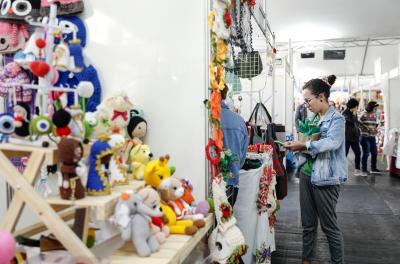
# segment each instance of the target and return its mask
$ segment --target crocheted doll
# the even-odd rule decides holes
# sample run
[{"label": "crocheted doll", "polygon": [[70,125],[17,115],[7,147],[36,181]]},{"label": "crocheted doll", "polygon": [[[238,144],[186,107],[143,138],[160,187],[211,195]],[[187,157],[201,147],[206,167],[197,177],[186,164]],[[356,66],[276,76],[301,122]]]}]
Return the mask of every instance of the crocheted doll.
[{"label": "crocheted doll", "polygon": [[62,36],[63,40],[67,43],[72,44],[80,44],[80,46],[85,47],[86,45],[86,41],[87,35],[86,28],[84,24],[83,20],[76,16],[58,16],[59,24],[60,29],[61,27]]},{"label": "crocheted doll", "polygon": [[111,116],[109,120],[110,128],[112,133],[116,133],[120,134],[125,137],[126,135],[126,129],[128,125],[129,121],[129,113],[133,106],[127,95],[124,92],[115,96],[108,97],[103,103],[110,111]]},{"label": "crocheted doll", "polygon": [[67,138],[63,137],[60,141],[58,145],[59,157],[61,164],[60,170],[62,175],[62,184],[59,188],[61,198],[66,200],[77,199],[81,199],[85,197],[85,191],[80,177],[84,177],[86,175],[81,175],[86,172],[86,168],[83,168],[84,165],[80,164],[79,163],[83,156],[83,147],[80,141],[71,138]]},{"label": "crocheted doll", "polygon": [[11,20],[19,22],[24,22],[26,17],[30,17],[34,19],[38,18],[40,15],[40,8],[41,0],[2,0],[0,4],[1,8],[0,15],[0,20]]},{"label": "crocheted doll", "polygon": [[15,129],[14,124],[14,119],[12,115],[13,114],[6,113],[2,113],[4,114],[0,114],[0,143],[6,142],[7,144],[10,135],[14,133]]},{"label": "crocheted doll", "polygon": [[85,130],[83,122],[84,114],[80,106],[81,105],[74,105],[70,107],[71,109],[71,115],[72,119],[70,124],[71,132],[72,136],[81,139],[83,139],[85,135]]},{"label": "crocheted doll", "polygon": [[87,183],[87,189],[88,195],[107,195],[111,193],[110,183],[109,176],[110,178],[109,164],[112,157],[112,149],[108,142],[104,139],[100,139],[93,144],[91,148],[90,154],[88,159],[89,161],[89,171]]},{"label": "crocheted doll", "polygon": [[129,122],[127,128],[127,132],[130,139],[127,146],[125,152],[125,156],[127,160],[129,156],[133,147],[134,147],[138,144],[144,144],[143,139],[147,133],[147,122],[143,117],[142,113],[135,109],[130,110],[130,117]]},{"label": "crocheted doll", "polygon": [[71,134],[71,130],[69,126],[68,126],[71,120],[71,114],[65,110],[63,109],[58,109],[53,115],[52,120],[56,128],[55,129],[55,135],[61,137],[65,136],[69,136]]},{"label": "crocheted doll", "polygon": [[125,146],[125,139],[122,135],[116,134],[112,134],[108,142],[112,148],[113,155],[110,164],[110,180],[111,186],[118,185],[125,185],[129,183],[127,171],[127,166],[124,161],[123,155],[123,151]]},{"label": "crocheted doll", "polygon": [[26,41],[29,37],[29,34],[26,25],[22,25],[5,22],[0,22],[0,39],[2,40],[0,44],[0,54],[6,54],[13,53],[19,50],[24,48]]},{"label": "crocheted doll", "polygon": [[14,123],[15,127],[15,134],[19,137],[25,137],[29,136],[29,132],[30,116],[31,118],[29,105],[26,105],[28,104],[22,102],[18,102],[13,108],[15,121]]}]

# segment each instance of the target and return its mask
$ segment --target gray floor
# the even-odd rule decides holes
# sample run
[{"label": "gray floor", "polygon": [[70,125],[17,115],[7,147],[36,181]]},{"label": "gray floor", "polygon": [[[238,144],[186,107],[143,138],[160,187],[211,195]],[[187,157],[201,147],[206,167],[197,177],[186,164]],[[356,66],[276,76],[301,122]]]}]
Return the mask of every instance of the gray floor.
[{"label": "gray floor", "polygon": [[[353,175],[354,165],[350,157],[349,162],[349,179],[347,184],[342,187],[339,202],[337,208],[339,224],[343,233],[345,245],[345,263],[350,264],[400,264],[400,178],[392,177],[387,173],[375,176],[363,177]],[[298,179],[294,176],[290,178],[288,195],[281,204],[281,208],[277,218],[277,231],[276,236],[277,250],[273,255],[272,264],[296,264],[301,263],[301,248],[302,244],[301,237],[301,228],[299,202]],[[329,263],[329,252],[325,236],[320,229],[318,237],[318,245],[316,251],[316,260],[312,263]],[[386,168],[385,164],[379,164],[380,169]]]}]

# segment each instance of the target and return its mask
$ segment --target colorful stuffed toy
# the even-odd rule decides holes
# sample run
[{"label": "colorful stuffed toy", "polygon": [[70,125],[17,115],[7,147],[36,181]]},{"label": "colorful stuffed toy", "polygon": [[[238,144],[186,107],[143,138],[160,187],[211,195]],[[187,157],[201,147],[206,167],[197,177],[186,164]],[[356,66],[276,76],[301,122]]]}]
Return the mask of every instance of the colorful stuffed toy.
[{"label": "colorful stuffed toy", "polygon": [[61,198],[67,200],[81,199],[85,197],[85,190],[82,184],[81,177],[85,177],[87,175],[82,175],[87,172],[86,166],[81,163],[79,163],[83,156],[83,147],[80,141],[71,138],[67,138],[63,137],[60,141],[58,145],[58,149],[59,157],[61,164],[60,170],[62,174],[62,184],[59,188]]},{"label": "colorful stuffed toy", "polygon": [[[29,137],[30,141],[39,140],[40,137],[47,136],[51,140],[50,135],[53,131],[54,126],[52,122],[49,117],[43,115],[39,115],[35,117],[34,117],[31,122],[29,127],[29,131],[30,135]],[[43,141],[42,143],[43,147],[47,147],[49,146],[49,142],[47,141]],[[35,139],[34,135],[36,135]]]},{"label": "colorful stuffed toy", "polygon": [[22,102],[18,102],[13,108],[15,121],[14,123],[16,136],[24,138],[28,136],[29,136],[29,132],[30,116],[31,118],[30,112],[30,108],[27,104]]},{"label": "colorful stuffed toy", "polygon": [[81,48],[86,46],[86,42],[87,34],[85,25],[83,21],[83,20],[76,16],[58,16],[59,24],[59,26],[61,30],[62,37],[64,42],[71,44],[80,44]]},{"label": "colorful stuffed toy", "polygon": [[[151,187],[149,186],[148,186],[138,191],[138,195],[142,196],[143,202],[147,207],[157,209],[157,208],[161,210],[160,208],[160,204],[161,200],[159,195],[158,192]],[[156,237],[157,241],[161,244],[165,242],[167,237],[169,236],[169,230],[168,226],[165,225],[162,217],[152,217],[152,223],[153,235]]]},{"label": "colorful stuffed toy", "polygon": [[0,54],[6,54],[13,53],[24,48],[27,39],[29,39],[29,34],[26,25],[16,24],[0,21],[0,39],[2,40],[0,44]]},{"label": "colorful stuffed toy", "polygon": [[151,186],[156,189],[158,188],[162,181],[170,177],[171,175],[171,169],[168,165],[169,159],[169,155],[166,155],[161,157],[157,160],[150,161],[147,165],[144,171],[144,179],[146,184]]},{"label": "colorful stuffed toy", "polygon": [[139,144],[141,145],[137,145],[131,150],[130,154],[130,158],[129,160],[132,165],[132,178],[138,180],[143,180],[144,178],[144,173],[146,166],[150,161],[153,156],[151,152],[150,147],[147,145],[143,145]]},{"label": "colorful stuffed toy", "polygon": [[126,94],[121,93],[121,94],[107,98],[103,103],[106,107],[106,108],[110,110],[110,117],[109,122],[112,133],[117,133],[123,135],[125,138],[127,133],[126,131],[129,121],[129,116],[131,108],[132,110],[133,105]]},{"label": "colorful stuffed toy", "polygon": [[109,164],[112,157],[112,149],[108,142],[104,139],[100,139],[93,144],[91,148],[90,154],[88,159],[89,161],[89,171],[87,183],[87,189],[88,195],[92,195],[96,196],[103,195],[107,195],[111,193],[110,183],[109,176],[110,178]]},{"label": "colorful stuffed toy", "polygon": [[41,5],[40,14],[43,16],[48,16],[50,11],[50,5],[53,4],[57,4],[57,14],[60,15],[70,15],[75,14],[82,13],[84,9],[84,4],[82,0],[50,0],[52,1],[46,0],[41,0]]},{"label": "colorful stuffed toy", "polygon": [[71,121],[71,114],[67,111],[65,109],[61,108],[54,113],[52,117],[52,120],[56,128],[55,127],[55,132],[54,134],[59,137],[63,137],[68,136],[71,134],[71,130],[69,126],[69,125]]},{"label": "colorful stuffed toy", "polygon": [[1,8],[0,13],[0,20],[11,20],[19,22],[24,22],[26,18],[30,18],[37,19],[40,15],[40,10],[41,0],[2,0],[0,4]]},{"label": "colorful stuffed toy", "polygon": [[117,225],[121,231],[122,240],[127,241],[131,240],[139,256],[145,257],[150,256],[150,254],[159,250],[160,245],[156,238],[152,232],[151,221],[151,217],[161,217],[162,213],[158,206],[150,208],[143,203],[143,199],[139,194],[133,193],[131,194],[127,193],[123,193],[116,206],[114,218]]},{"label": "colorful stuffed toy", "polygon": [[185,179],[180,179],[182,186],[184,190],[184,193],[181,198],[184,202],[192,207],[196,207],[197,212],[204,215],[205,216],[207,216],[210,211],[210,204],[209,202],[204,200],[200,201],[197,201],[192,193],[193,189],[193,187],[189,180]]},{"label": "colorful stuffed toy", "polygon": [[85,130],[83,122],[84,114],[82,110],[80,105],[74,105],[70,107],[71,112],[70,110],[71,116],[72,118],[70,123],[71,133],[72,136],[81,139],[83,139],[85,135]]},{"label": "colorful stuffed toy", "polygon": [[127,146],[125,154],[125,155],[127,159],[133,147],[139,144],[144,144],[143,139],[147,133],[147,123],[145,119],[143,118],[143,114],[141,113],[137,110],[134,109],[130,111],[130,117],[129,122],[127,128],[127,132],[130,139]]},{"label": "colorful stuffed toy", "polygon": [[116,134],[112,134],[108,142],[112,148],[113,156],[110,162],[110,168],[109,166],[110,174],[110,180],[111,186],[120,185],[127,185],[129,182],[127,171],[127,166],[124,161],[124,156],[123,158],[125,143],[125,139],[122,135]]},{"label": "colorful stuffed toy", "polygon": [[15,129],[14,124],[14,118],[12,114],[8,113],[2,113],[4,114],[0,114],[0,143],[6,142],[7,144],[10,135],[14,133]]},{"label": "colorful stuffed toy", "polygon": [[163,181],[163,182],[159,187],[159,191],[162,195],[164,203],[165,201],[173,209],[176,215],[178,220],[187,219],[200,220],[204,220],[204,216],[207,216],[209,210],[209,206],[207,202],[203,201],[200,203],[198,207],[193,207],[184,201],[182,197],[185,191],[182,185],[181,180],[175,177],[171,177]]},{"label": "colorful stuffed toy", "polygon": [[[31,82],[31,78],[28,75],[18,64],[14,62],[9,62],[11,63],[6,64],[4,68],[0,74],[0,96],[8,99],[8,96],[13,94],[13,88],[9,84],[13,83],[24,84],[28,84]],[[22,101],[23,102],[32,102],[32,90],[24,88],[20,86],[15,88],[15,95],[18,102]]]}]

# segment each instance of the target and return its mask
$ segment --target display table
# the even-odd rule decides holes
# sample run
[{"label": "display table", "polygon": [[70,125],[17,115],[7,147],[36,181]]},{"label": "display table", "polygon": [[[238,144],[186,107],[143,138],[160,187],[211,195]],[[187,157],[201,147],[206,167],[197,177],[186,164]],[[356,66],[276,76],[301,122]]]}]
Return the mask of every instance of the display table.
[{"label": "display table", "polygon": [[165,243],[161,245],[161,247],[159,251],[146,258],[138,256],[134,251],[132,243],[128,243],[119,250],[114,253],[111,259],[111,263],[122,264],[129,263],[152,264],[173,264],[182,263],[190,254],[193,250],[204,237],[213,225],[214,217],[211,213],[207,218],[205,227],[201,228],[194,236],[180,235],[170,235]]}]

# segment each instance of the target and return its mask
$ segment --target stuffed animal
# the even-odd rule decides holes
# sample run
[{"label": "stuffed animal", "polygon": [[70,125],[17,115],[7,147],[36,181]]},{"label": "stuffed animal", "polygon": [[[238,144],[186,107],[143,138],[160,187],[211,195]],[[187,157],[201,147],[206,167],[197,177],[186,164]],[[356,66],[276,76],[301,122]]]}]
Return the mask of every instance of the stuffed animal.
[{"label": "stuffed animal", "polygon": [[174,211],[176,215],[178,220],[187,219],[200,220],[204,220],[204,214],[207,215],[209,208],[207,201],[206,203],[206,208],[203,208],[203,205],[199,207],[193,207],[188,204],[180,198],[184,195],[184,189],[181,182],[177,177],[171,177],[163,181],[160,185],[158,189],[162,197],[164,202],[171,206]]},{"label": "stuffed animal", "polygon": [[122,135],[116,134],[112,134],[108,142],[112,149],[113,154],[112,158],[110,162],[110,182],[111,186],[120,185],[127,185],[129,182],[127,171],[127,166],[124,161],[124,156],[125,139]]},{"label": "stuffed animal", "polygon": [[0,143],[6,142],[7,144],[8,142],[9,136],[14,133],[15,129],[14,124],[14,118],[12,114],[8,113],[2,113],[4,114],[0,114]]},{"label": "stuffed animal", "polygon": [[[52,133],[53,129],[53,124],[49,117],[43,115],[39,115],[35,117],[34,117],[31,122],[29,128],[30,135],[29,138],[31,141],[38,140],[42,137],[47,136],[50,140],[50,134]],[[47,147],[49,146],[49,142],[47,141],[43,141],[42,143],[43,147]],[[36,135],[35,139],[34,135]]]},{"label": "stuffed animal", "polygon": [[146,166],[144,172],[144,179],[146,184],[151,186],[156,189],[157,189],[163,180],[169,178],[171,175],[171,169],[168,165],[169,159],[169,155],[166,155],[161,157],[157,160],[150,161]]},{"label": "stuffed animal", "polygon": [[25,18],[32,18],[37,19],[40,15],[40,10],[41,0],[2,0],[1,3],[0,19],[5,20],[14,20],[20,22],[25,21]]},{"label": "stuffed animal", "polygon": [[15,121],[14,122],[15,130],[15,134],[19,137],[25,138],[25,137],[29,136],[29,132],[30,116],[30,109],[28,105],[26,103],[22,102],[18,102],[13,108]]},{"label": "stuffed animal", "polygon": [[61,108],[54,113],[52,117],[52,120],[56,128],[55,129],[55,135],[61,137],[68,136],[71,134],[71,130],[69,126],[69,125],[71,121],[71,114],[67,111],[66,110]]},{"label": "stuffed animal", "polygon": [[179,198],[182,200],[188,205],[192,207],[196,207],[196,212],[205,216],[207,216],[210,211],[210,206],[209,202],[204,200],[200,201],[197,201],[192,193],[193,189],[193,187],[189,180],[185,179],[180,179],[182,186],[184,190],[184,194]]},{"label": "stuffed animal", "polygon": [[94,131],[97,138],[106,137],[104,136],[109,136],[111,133],[109,121],[110,115],[105,105],[98,105],[97,110],[94,115],[97,121]]},{"label": "stuffed animal", "polygon": [[130,194],[128,193],[123,193],[116,206],[114,218],[117,225],[121,231],[121,236],[124,241],[132,241],[139,256],[145,257],[150,256],[150,254],[159,250],[160,245],[155,236],[153,235],[151,225],[151,217],[161,217],[162,213],[157,205],[155,208],[150,208],[145,205],[141,196],[135,193]]},{"label": "stuffed animal", "polygon": [[141,145],[136,145],[131,151],[130,155],[130,159],[129,159],[132,165],[132,178],[138,180],[143,180],[144,178],[144,173],[146,166],[150,161],[153,156],[151,152],[150,147],[147,145],[143,145],[139,144]]},{"label": "stuffed animal", "polygon": [[109,122],[111,131],[114,133],[118,133],[126,137],[127,132],[126,131],[129,121],[129,113],[133,106],[126,94],[122,94],[114,96],[107,98],[104,102],[104,104],[109,111],[110,109],[110,117]]},{"label": "stuffed animal", "polygon": [[19,50],[24,48],[26,41],[29,37],[29,34],[26,25],[19,24],[15,24],[1,21],[0,24],[0,39],[2,40],[0,44],[0,54],[6,54],[13,53]]},{"label": "stuffed animal", "polygon": [[127,146],[125,154],[125,155],[127,159],[133,147],[139,144],[144,144],[143,139],[147,133],[147,123],[145,119],[143,118],[143,114],[141,113],[137,110],[134,109],[130,111],[130,119],[127,128],[128,135],[130,139]]},{"label": "stuffed animal", "polygon": [[83,139],[85,135],[85,131],[83,121],[84,114],[80,106],[81,105],[75,105],[71,106],[71,111],[70,111],[72,119],[71,120],[70,126],[71,130],[71,135],[74,137],[81,139]]},{"label": "stuffed animal", "polygon": [[82,175],[87,171],[85,165],[79,163],[83,156],[83,147],[79,140],[64,137],[60,141],[58,145],[59,157],[61,164],[60,170],[62,174],[62,184],[59,188],[61,198],[67,200],[81,199],[85,197],[85,190],[82,184],[81,177],[85,177],[87,175]]},{"label": "stuffed animal", "polygon": [[109,176],[110,178],[109,164],[112,157],[112,149],[108,142],[106,138],[100,139],[94,143],[93,142],[88,160],[89,160],[89,171],[87,183],[87,189],[88,195],[92,195],[96,196],[103,195],[107,195],[111,193],[111,190]]},{"label": "stuffed animal", "polygon": [[[157,208],[161,210],[160,207],[160,203],[161,201],[158,192],[151,187],[149,186],[148,186],[138,191],[138,195],[140,195],[145,205],[150,208],[157,209]],[[152,226],[153,234],[156,238],[159,243],[164,243],[166,239],[169,235],[169,230],[168,226],[165,225],[162,217],[152,217]]]}]

